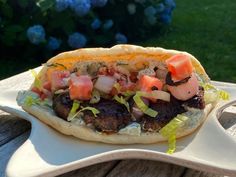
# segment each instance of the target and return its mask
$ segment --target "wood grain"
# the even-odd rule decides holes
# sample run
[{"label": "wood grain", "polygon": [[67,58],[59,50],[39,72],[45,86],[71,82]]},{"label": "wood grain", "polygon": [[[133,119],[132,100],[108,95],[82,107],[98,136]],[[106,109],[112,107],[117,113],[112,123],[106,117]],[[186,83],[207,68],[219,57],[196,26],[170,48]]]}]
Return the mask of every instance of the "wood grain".
[{"label": "wood grain", "polygon": [[155,161],[141,160],[134,159],[130,160],[124,160],[119,163],[107,176],[108,177],[127,177],[125,176],[134,177],[180,177],[183,173],[185,168],[180,166]]},{"label": "wood grain", "polygon": [[26,141],[30,134],[30,131],[28,131],[26,132],[14,139],[7,143],[2,146],[0,146],[0,177],[4,177],[5,175],[5,171],[7,163],[9,160],[11,156],[16,150],[21,145]]},{"label": "wood grain", "polygon": [[62,175],[58,176],[59,177],[91,177],[103,177],[113,169],[119,161],[109,161],[111,162],[107,162],[94,165],[86,167],[81,169],[66,173]]},{"label": "wood grain", "polygon": [[213,174],[209,173],[200,171],[190,169],[186,169],[186,171],[183,175],[183,177],[225,177],[222,175]]},{"label": "wood grain", "polygon": [[23,133],[29,130],[31,126],[31,124],[30,123],[23,119],[18,118],[2,111],[0,111],[0,146],[6,143]]}]

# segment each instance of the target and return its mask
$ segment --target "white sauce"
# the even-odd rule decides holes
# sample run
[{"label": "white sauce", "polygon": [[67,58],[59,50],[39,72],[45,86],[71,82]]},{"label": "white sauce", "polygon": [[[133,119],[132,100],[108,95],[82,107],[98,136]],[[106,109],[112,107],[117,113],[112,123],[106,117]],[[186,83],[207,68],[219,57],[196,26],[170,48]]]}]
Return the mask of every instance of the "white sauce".
[{"label": "white sauce", "polygon": [[19,91],[16,99],[18,105],[20,106],[24,105],[25,101],[28,96],[32,97],[34,99],[38,99],[39,98],[38,94],[34,93],[36,92],[29,91],[23,90],[25,91]]},{"label": "white sauce", "polygon": [[122,129],[120,129],[118,133],[121,134],[127,135],[140,136],[141,132],[141,127],[139,123],[134,122]]}]

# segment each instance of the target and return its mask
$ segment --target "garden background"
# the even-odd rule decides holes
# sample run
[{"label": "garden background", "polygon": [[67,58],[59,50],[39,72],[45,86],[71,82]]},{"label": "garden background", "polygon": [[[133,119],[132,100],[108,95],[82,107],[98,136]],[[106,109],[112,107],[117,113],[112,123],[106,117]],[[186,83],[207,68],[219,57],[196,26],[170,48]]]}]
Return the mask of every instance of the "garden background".
[{"label": "garden background", "polygon": [[[95,14],[100,14],[102,21],[92,21],[94,25],[90,24],[94,29],[98,26],[104,30],[99,31],[82,30],[85,36],[94,36],[93,38],[85,39],[81,35],[73,36],[83,42],[78,44],[71,41],[69,45],[64,45],[60,39],[47,37],[47,41],[52,40],[50,44],[43,42],[39,44],[31,44],[38,41],[30,41],[30,37],[29,28],[25,29],[14,28],[7,32],[5,29],[7,25],[5,19],[6,15],[17,17],[21,20],[22,13],[19,8],[19,4],[16,5],[10,0],[0,0],[0,54],[0,79],[2,79],[40,65],[50,57],[60,52],[82,46],[90,47],[99,46],[111,46],[116,43],[128,43],[146,46],[155,46],[186,51],[198,58],[207,71],[210,77],[214,80],[236,82],[236,25],[235,21],[236,17],[236,1],[228,0],[223,1],[219,0],[176,0],[175,5],[171,7],[171,11],[165,13],[161,12],[159,13],[150,8],[147,13],[137,13],[152,5],[157,9],[162,7],[155,5],[162,3],[166,6],[168,5],[164,3],[173,3],[174,1],[149,0],[151,4],[145,4],[141,10],[137,4],[136,9],[131,4],[143,3],[146,0],[130,0],[126,1],[118,0],[108,0],[112,2],[120,1],[119,6],[116,5],[116,10],[107,5],[97,4],[104,7],[98,7],[94,8]],[[135,28],[129,30],[129,27],[135,27],[135,22],[123,14],[122,10],[127,8],[131,14],[135,11],[137,18],[142,19],[143,28],[134,32]],[[127,28],[116,26],[116,19],[109,20],[109,11],[113,11],[116,18],[125,19],[127,24],[133,24]],[[65,28],[70,25],[65,17],[70,16],[69,7],[58,14],[64,14],[62,19]],[[42,13],[48,13],[47,7],[51,8],[50,4],[43,4],[44,0],[38,0],[38,5],[47,9]],[[17,36],[20,31],[24,31],[25,39],[13,40],[13,38]],[[27,0],[19,0],[22,9],[29,5]],[[16,6],[12,12],[8,12],[11,4]],[[110,32],[104,29],[110,26],[115,29]],[[73,9],[77,14],[78,18],[82,19],[82,15]],[[53,23],[53,21],[47,21],[48,17],[41,22]],[[102,0],[91,0],[91,2],[102,2]],[[51,30],[45,29],[46,35]],[[30,22],[30,26],[34,26],[34,22]],[[59,49],[55,44],[61,44]],[[27,7],[24,13],[28,14]],[[32,4],[35,1],[28,1]],[[83,25],[88,25],[86,21]],[[90,13],[90,17],[94,15]],[[47,1],[52,3],[52,0]],[[55,34],[60,34],[60,31]]]}]

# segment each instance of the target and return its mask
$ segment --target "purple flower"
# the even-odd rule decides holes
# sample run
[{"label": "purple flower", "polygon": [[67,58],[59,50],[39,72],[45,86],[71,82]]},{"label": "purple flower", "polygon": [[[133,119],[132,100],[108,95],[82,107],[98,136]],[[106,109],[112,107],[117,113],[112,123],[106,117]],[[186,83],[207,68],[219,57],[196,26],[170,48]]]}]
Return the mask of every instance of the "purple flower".
[{"label": "purple flower", "polygon": [[53,50],[57,50],[60,46],[62,41],[54,37],[50,37],[48,41],[48,46],[47,44],[48,49]]},{"label": "purple flower", "polygon": [[74,33],[70,35],[69,34],[68,43],[70,47],[75,49],[77,48],[81,48],[85,46],[87,42],[87,41],[86,37],[82,34],[78,32],[76,32]]},{"label": "purple flower", "polygon": [[127,38],[124,34],[120,33],[116,33],[115,37],[117,45],[118,44],[122,44],[127,43]]},{"label": "purple flower", "polygon": [[99,28],[100,28],[101,24],[101,22],[97,17],[96,20],[95,18],[91,24],[91,28],[95,30]]},{"label": "purple flower", "polygon": [[161,13],[160,19],[163,23],[168,24],[172,23],[171,22],[171,15],[169,14],[163,13],[162,15]]},{"label": "purple flower", "polygon": [[45,41],[45,31],[43,27],[44,26],[39,25],[35,25],[30,27],[29,27],[27,31],[27,36],[29,40],[32,44],[38,45],[40,43]]},{"label": "purple flower", "polygon": [[70,7],[78,16],[83,16],[87,14],[90,10],[91,6],[91,4],[90,0],[71,0]]},{"label": "purple flower", "polygon": [[102,7],[106,5],[108,0],[91,0],[91,5],[94,7]]},{"label": "purple flower", "polygon": [[156,7],[156,11],[159,13],[163,12],[165,8],[164,4],[163,3],[159,3]]},{"label": "purple flower", "polygon": [[168,7],[171,7],[173,10],[176,6],[176,4],[174,0],[164,0],[164,4]]},{"label": "purple flower", "polygon": [[146,17],[151,16],[152,16],[156,15],[157,11],[153,6],[148,6],[148,7],[144,9],[144,13]]},{"label": "purple flower", "polygon": [[56,11],[60,12],[64,10],[69,7],[72,2],[72,0],[56,0],[56,6],[55,4]]},{"label": "purple flower", "polygon": [[109,19],[108,21],[107,19],[103,25],[103,29],[108,30],[112,27],[114,23],[113,20]]}]

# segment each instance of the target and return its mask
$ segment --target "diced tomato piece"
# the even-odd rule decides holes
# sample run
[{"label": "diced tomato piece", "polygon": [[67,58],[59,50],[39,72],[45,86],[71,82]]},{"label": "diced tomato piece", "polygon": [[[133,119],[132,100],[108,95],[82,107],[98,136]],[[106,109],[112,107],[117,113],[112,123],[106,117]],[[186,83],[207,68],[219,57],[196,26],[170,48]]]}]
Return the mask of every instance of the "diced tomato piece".
[{"label": "diced tomato piece", "polygon": [[70,74],[70,72],[65,70],[63,71],[53,71],[51,74],[51,90],[55,90],[65,88],[67,85],[68,87],[68,80],[64,79],[67,78],[69,78]]},{"label": "diced tomato piece", "polygon": [[138,78],[137,79],[138,73],[139,72],[131,72],[130,74],[130,78],[129,76],[131,82],[135,82],[133,83],[137,82]]},{"label": "diced tomato piece", "polygon": [[48,81],[47,81],[43,83],[43,88],[49,91],[51,91],[51,83]]},{"label": "diced tomato piece", "polygon": [[44,93],[43,92],[40,96],[41,100],[43,100],[47,98],[48,96]]},{"label": "diced tomato piece", "polygon": [[80,75],[82,76],[74,76],[70,78],[69,87],[69,91],[70,97],[73,101],[75,99],[82,100],[89,100],[91,97],[91,95],[93,87],[93,83],[90,76],[84,75]]},{"label": "diced tomato piece", "polygon": [[181,54],[177,54],[179,55],[175,55],[170,58],[166,60],[166,62],[168,69],[171,74],[172,80],[175,82],[179,81],[188,77],[192,74],[193,70],[193,67],[190,59],[187,55]]},{"label": "diced tomato piece", "polygon": [[143,77],[142,75],[139,81],[139,86],[141,91],[144,91],[149,92],[156,89],[157,88],[158,90],[162,90],[163,84],[158,78],[152,77],[147,75],[143,75]]},{"label": "diced tomato piece", "polygon": [[53,67],[48,68],[46,73],[47,79],[50,83],[52,79],[52,73],[56,71],[65,71],[65,69],[66,68],[62,67],[59,66],[55,68]]},{"label": "diced tomato piece", "polygon": [[39,88],[35,87],[34,86],[31,90],[31,91],[36,93],[40,96],[42,92],[41,92]]}]

